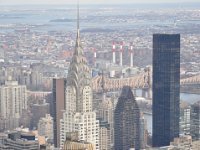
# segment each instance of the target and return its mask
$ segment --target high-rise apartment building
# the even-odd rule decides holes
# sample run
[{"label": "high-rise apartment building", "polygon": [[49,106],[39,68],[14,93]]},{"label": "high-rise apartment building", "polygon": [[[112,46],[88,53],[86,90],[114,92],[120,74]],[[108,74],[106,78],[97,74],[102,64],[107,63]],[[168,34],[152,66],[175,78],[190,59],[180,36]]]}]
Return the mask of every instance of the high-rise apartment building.
[{"label": "high-rise apartment building", "polygon": [[200,102],[198,102],[194,104],[191,106],[191,135],[193,140],[195,141],[200,140]]},{"label": "high-rise apartment building", "polygon": [[10,129],[18,127],[18,125],[13,125],[18,122],[19,122],[19,118],[20,118],[24,109],[27,109],[27,97],[26,86],[22,85],[18,85],[18,83],[17,81],[13,81],[10,79],[4,83],[6,84],[0,87],[0,116],[1,120],[5,120],[6,124],[4,128],[6,129]]},{"label": "high-rise apartment building", "polygon": [[[95,149],[98,150],[99,148],[99,122],[96,118],[96,113],[93,109],[93,95],[91,83],[91,71],[87,64],[87,61],[84,55],[82,46],[81,45],[79,26],[79,13],[78,11],[78,16],[77,35],[75,49],[69,68],[68,75],[66,80],[65,95],[65,111],[63,114],[63,119],[61,119],[60,124],[60,148],[63,148],[66,137],[66,133],[74,132],[78,132],[78,136],[80,141],[84,141],[93,144]],[[79,12],[79,7],[78,10]]]},{"label": "high-rise apartment building", "polygon": [[1,107],[0,111],[1,117],[5,118],[14,117],[19,118],[22,113],[23,108],[24,109],[27,109],[27,99],[26,86],[20,85],[19,86],[17,81],[12,81],[10,80],[5,82],[5,85],[1,86],[0,89],[0,101]]},{"label": "high-rise apartment building", "polygon": [[154,147],[168,146],[173,139],[179,136],[179,118],[180,110],[179,106],[180,100],[180,34],[154,34],[153,37],[153,136],[152,143]]},{"label": "high-rise apartment building", "polygon": [[65,111],[65,79],[53,79],[53,103],[51,114],[52,112],[53,121],[53,125],[54,131],[53,129],[54,135],[54,145],[55,147],[59,147],[60,145],[60,119],[61,121],[63,114],[64,109]]},{"label": "high-rise apartment building", "polygon": [[140,114],[139,107],[133,95],[132,91],[130,87],[123,87],[121,95],[119,98],[115,111],[114,116],[114,149],[117,150],[128,150],[132,148],[136,149],[134,150],[139,150],[140,148]]}]

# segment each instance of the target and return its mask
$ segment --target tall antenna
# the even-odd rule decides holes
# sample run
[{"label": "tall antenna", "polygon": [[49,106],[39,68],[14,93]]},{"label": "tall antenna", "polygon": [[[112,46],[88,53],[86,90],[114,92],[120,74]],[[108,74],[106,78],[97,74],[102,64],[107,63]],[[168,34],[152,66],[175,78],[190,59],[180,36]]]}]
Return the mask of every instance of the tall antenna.
[{"label": "tall antenna", "polygon": [[79,26],[80,23],[79,22],[80,17],[79,16],[79,0],[77,0],[77,30],[79,31],[80,26],[79,28],[80,24]]},{"label": "tall antenna", "polygon": [[77,0],[77,36],[76,43],[76,47],[79,47],[80,45],[80,26],[79,28],[80,25],[79,20],[80,22],[79,11],[79,0]]}]

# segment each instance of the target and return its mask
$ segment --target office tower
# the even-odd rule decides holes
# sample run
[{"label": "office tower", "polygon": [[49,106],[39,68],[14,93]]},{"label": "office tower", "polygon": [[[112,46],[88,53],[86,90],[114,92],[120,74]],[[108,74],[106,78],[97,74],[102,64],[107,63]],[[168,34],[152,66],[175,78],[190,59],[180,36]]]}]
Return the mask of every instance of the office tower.
[{"label": "office tower", "polygon": [[65,110],[65,79],[53,79],[53,98],[52,115],[54,124],[53,129],[54,127],[54,145],[55,147],[59,147],[60,145],[60,120],[62,119],[63,111],[64,110]]},{"label": "office tower", "polygon": [[[105,94],[102,101],[99,105],[98,112],[98,119],[100,119],[103,124],[101,122],[100,124],[100,128],[101,132],[105,132],[106,129],[108,131],[107,135],[106,135],[108,139],[107,140],[108,141],[106,141],[108,146],[107,145],[107,149],[109,149],[109,150],[113,148],[114,144],[114,119],[113,121],[114,117],[113,115],[114,113],[114,107],[112,101],[112,99],[107,97],[105,97]],[[102,139],[102,140],[106,140],[107,139],[103,138],[100,138],[100,145],[101,148],[101,143],[104,143],[101,140]],[[106,124],[107,122],[107,125],[104,124]]]},{"label": "office tower", "polygon": [[180,111],[179,107],[180,99],[180,34],[154,34],[153,37],[153,137],[152,141],[153,147],[157,147],[166,146],[170,145],[170,141],[179,136],[179,117]]},{"label": "office tower", "polygon": [[44,136],[50,140],[53,140],[53,118],[49,115],[51,114],[46,114],[46,115],[45,117],[40,119],[38,125],[38,133],[40,136]]},{"label": "office tower", "polygon": [[127,87],[123,87],[122,92],[118,100],[114,115],[114,149],[117,150],[128,150],[132,148],[135,148],[135,150],[139,150],[140,148],[140,113],[139,108],[134,96],[130,87],[126,86]]},{"label": "office tower", "polygon": [[180,104],[180,120],[179,124],[180,128],[180,135],[190,135],[190,118],[191,112],[190,114],[191,110],[190,105],[185,102],[182,101]]},{"label": "office tower", "polygon": [[10,79],[4,83],[6,84],[0,87],[0,115],[1,121],[5,122],[5,126],[2,128],[7,129],[13,129],[17,127],[18,127],[19,118],[20,118],[24,109],[27,109],[27,99],[26,86],[20,85],[19,86],[17,81],[12,81],[10,77]]},{"label": "office tower", "polygon": [[195,141],[200,140],[200,102],[198,102],[194,104],[191,106],[191,135],[193,140]]},{"label": "office tower", "polygon": [[99,122],[96,118],[96,113],[92,110],[93,95],[91,83],[91,71],[87,64],[87,61],[84,55],[82,46],[81,45],[80,35],[79,28],[79,9],[78,7],[77,31],[77,35],[75,49],[69,68],[68,75],[66,80],[65,95],[65,111],[63,114],[63,119],[61,119],[60,124],[61,122],[60,139],[60,148],[63,148],[65,139],[66,139],[66,133],[75,132],[77,131],[78,133],[79,140],[82,141],[88,142],[94,145],[95,149],[98,150],[99,148]]}]

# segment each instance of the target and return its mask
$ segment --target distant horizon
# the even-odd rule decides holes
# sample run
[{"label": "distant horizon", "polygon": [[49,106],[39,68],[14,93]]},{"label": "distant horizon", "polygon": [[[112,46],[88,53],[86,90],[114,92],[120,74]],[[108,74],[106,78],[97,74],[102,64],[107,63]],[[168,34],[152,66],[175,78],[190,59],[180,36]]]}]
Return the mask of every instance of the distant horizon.
[{"label": "distant horizon", "polygon": [[[200,0],[199,2],[181,2],[183,3],[175,2],[162,2],[152,3],[154,2],[146,3],[142,3],[134,2],[130,3],[132,2],[126,3],[114,3],[116,4],[110,3],[81,3],[80,5],[84,6],[89,5],[108,5],[108,6],[112,5],[116,6],[121,5],[135,5],[133,4],[140,5],[166,5],[164,4],[171,5],[189,5],[200,4]],[[20,4],[15,3],[13,4],[0,4],[0,8],[2,6],[28,6],[26,5],[30,6],[31,5],[35,6],[42,5],[40,6],[48,5],[52,6],[53,5],[57,6],[62,5],[76,5],[76,3],[53,3],[55,4],[49,3],[40,3],[42,4],[35,3],[31,4],[33,3],[18,3]]]},{"label": "distant horizon", "polygon": [[[125,4],[123,5],[130,4],[139,4],[143,5],[152,4],[187,4],[191,4],[200,3],[200,1],[198,0],[190,0],[192,1],[186,0],[162,0],[164,1],[156,0],[147,1],[145,0],[140,0],[139,2],[134,0],[117,0],[113,1],[113,0],[108,1],[104,0],[98,0],[94,1],[90,0],[86,0],[83,2],[80,1],[80,5],[94,5],[98,4],[103,5],[116,5]],[[68,2],[65,1],[67,0],[43,0],[42,2],[38,0],[5,0],[0,0],[0,6],[7,5],[74,5],[76,4],[76,0],[68,0]],[[17,1],[19,2],[16,2]]]}]

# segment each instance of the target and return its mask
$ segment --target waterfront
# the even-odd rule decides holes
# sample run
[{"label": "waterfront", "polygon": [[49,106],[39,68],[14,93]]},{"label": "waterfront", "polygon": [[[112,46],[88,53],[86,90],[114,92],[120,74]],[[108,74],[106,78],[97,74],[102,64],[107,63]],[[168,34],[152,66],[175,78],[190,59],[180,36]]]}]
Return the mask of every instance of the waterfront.
[{"label": "waterfront", "polygon": [[[181,100],[186,102],[190,104],[193,104],[199,101],[200,101],[200,95],[198,94],[192,94],[182,93],[181,92],[180,97]],[[152,133],[152,115],[145,114],[145,116],[144,116],[147,121],[147,127],[149,132]]]}]

